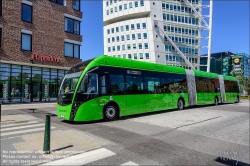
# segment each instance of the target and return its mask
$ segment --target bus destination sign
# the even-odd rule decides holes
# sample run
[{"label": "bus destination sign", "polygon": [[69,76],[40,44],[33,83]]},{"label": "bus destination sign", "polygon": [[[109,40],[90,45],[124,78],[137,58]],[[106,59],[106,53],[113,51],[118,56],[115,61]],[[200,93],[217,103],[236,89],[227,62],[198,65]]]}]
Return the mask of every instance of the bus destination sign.
[{"label": "bus destination sign", "polygon": [[127,70],[127,74],[140,75],[141,75],[141,71],[129,70]]}]

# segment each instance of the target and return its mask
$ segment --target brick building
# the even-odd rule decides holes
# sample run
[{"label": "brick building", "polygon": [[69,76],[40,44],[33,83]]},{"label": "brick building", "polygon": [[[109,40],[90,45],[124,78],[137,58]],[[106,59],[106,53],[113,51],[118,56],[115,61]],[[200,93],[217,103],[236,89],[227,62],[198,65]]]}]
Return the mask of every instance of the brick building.
[{"label": "brick building", "polygon": [[80,48],[82,37],[80,34],[80,25],[82,18],[82,13],[80,10],[80,0],[0,0],[0,79],[0,98],[4,103],[13,102],[26,102],[55,100],[58,92],[60,80],[69,68],[78,63],[81,62],[80,55]]}]

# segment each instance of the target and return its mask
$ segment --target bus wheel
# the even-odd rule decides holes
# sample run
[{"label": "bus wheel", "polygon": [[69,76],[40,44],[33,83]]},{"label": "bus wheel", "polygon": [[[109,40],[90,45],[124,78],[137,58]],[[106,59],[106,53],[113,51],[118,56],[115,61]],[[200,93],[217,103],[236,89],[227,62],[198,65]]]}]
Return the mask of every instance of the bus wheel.
[{"label": "bus wheel", "polygon": [[118,114],[118,109],[114,104],[110,104],[106,106],[104,112],[104,120],[107,121],[112,121],[116,119]]},{"label": "bus wheel", "polygon": [[183,110],[184,108],[184,101],[181,99],[179,99],[177,105],[178,110]]},{"label": "bus wheel", "polygon": [[218,98],[216,97],[215,96],[214,103],[215,106],[218,105]]}]

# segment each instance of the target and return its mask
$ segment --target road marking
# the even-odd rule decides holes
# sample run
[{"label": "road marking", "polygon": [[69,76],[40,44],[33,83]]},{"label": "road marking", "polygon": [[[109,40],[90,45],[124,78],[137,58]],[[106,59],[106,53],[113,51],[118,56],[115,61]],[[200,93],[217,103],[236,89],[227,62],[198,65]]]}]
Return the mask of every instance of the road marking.
[{"label": "road marking", "polygon": [[2,125],[2,123],[0,127],[2,128],[7,127],[17,126],[21,125],[28,124],[38,123],[38,121],[29,121],[26,123],[20,123],[12,124],[8,124]]},{"label": "road marking", "polygon": [[72,156],[62,159],[54,161],[44,164],[42,165],[82,165],[90,163],[94,161],[96,161],[105,158],[115,155],[113,152],[104,148],[99,148],[101,149],[94,150],[84,153]]},{"label": "road marking", "polygon": [[[2,136],[0,137],[5,136],[17,134],[28,133],[29,132],[40,131],[44,130],[44,127],[41,128],[31,129],[28,130],[16,131],[11,132],[3,133],[0,134]],[[51,127],[51,129],[54,129],[56,127]]]},{"label": "road marking", "polygon": [[4,131],[13,130],[27,128],[40,126],[44,126],[44,124],[36,124],[34,125],[28,125],[16,127],[6,128],[0,130],[1,132]]},{"label": "road marking", "polygon": [[121,165],[122,166],[126,166],[135,165],[139,165],[131,161],[128,162]]}]

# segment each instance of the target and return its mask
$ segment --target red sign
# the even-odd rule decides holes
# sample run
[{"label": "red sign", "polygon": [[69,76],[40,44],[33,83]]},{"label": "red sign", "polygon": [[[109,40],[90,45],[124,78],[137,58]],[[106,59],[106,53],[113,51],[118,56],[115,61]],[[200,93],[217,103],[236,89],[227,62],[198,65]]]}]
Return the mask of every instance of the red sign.
[{"label": "red sign", "polygon": [[59,58],[54,57],[47,55],[39,55],[35,53],[32,53],[31,58],[32,59],[36,60],[40,60],[42,62],[55,62],[60,63],[61,59]]}]

